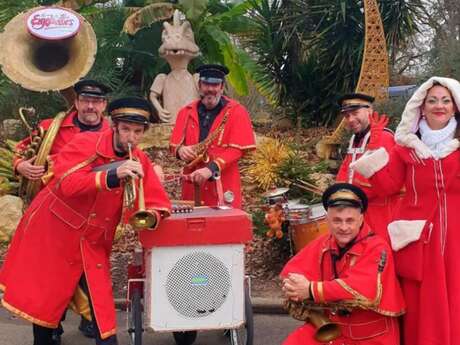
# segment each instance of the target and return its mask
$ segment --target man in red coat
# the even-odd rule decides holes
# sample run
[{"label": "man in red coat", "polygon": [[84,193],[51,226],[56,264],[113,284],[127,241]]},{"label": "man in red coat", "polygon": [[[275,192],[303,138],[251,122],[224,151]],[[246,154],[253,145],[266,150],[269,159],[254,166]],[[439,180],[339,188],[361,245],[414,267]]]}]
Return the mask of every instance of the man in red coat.
[{"label": "man in red coat", "polygon": [[[103,114],[107,106],[107,94],[111,91],[109,87],[95,80],[84,79],[78,82],[74,85],[74,89],[76,96],[73,107],[68,112],[61,124],[50,149],[50,155],[57,154],[76,134],[87,131],[97,132],[105,130],[109,128],[108,121],[104,118]],[[16,154],[13,160],[13,165],[17,174],[30,180],[37,180],[42,178],[46,173],[47,166],[41,165],[35,165],[34,163],[36,156],[26,159]],[[82,316],[79,328],[85,336],[92,337],[94,332],[92,323]],[[16,147],[16,152],[23,152],[31,142],[31,138],[28,137],[18,143]],[[46,132],[55,119],[45,119],[39,123],[39,128]],[[54,332],[55,345],[59,345],[61,336],[63,332],[61,324]]]},{"label": "man in red coat", "polygon": [[390,223],[394,208],[397,207],[400,197],[396,195],[388,197],[381,197],[368,180],[357,172],[350,168],[350,164],[354,162],[367,151],[373,150],[383,147],[390,151],[395,144],[393,133],[384,126],[389,122],[385,115],[380,116],[374,111],[372,105],[374,98],[368,95],[360,93],[342,95],[338,102],[346,124],[353,134],[350,139],[347,151],[347,155],[343,161],[336,178],[336,182],[347,182],[355,185],[364,190],[369,200],[369,206],[365,216],[366,223],[371,227],[371,229],[388,240],[387,225]]},{"label": "man in red coat", "polygon": [[[82,80],[74,85],[76,96],[74,104],[62,122],[51,148],[50,154],[57,154],[76,134],[87,131],[91,131],[98,132],[109,128],[108,121],[102,116],[107,106],[107,101],[106,94],[111,91],[107,86],[94,80]],[[18,174],[28,179],[33,180],[40,179],[45,173],[46,167],[41,165],[34,165],[35,156],[29,159],[24,159],[17,155],[13,162],[15,170]],[[25,150],[30,143],[30,137],[27,137],[16,145],[16,151],[21,152]],[[46,132],[54,120],[52,119],[45,119],[38,125]]]},{"label": "man in red coat", "polygon": [[[225,66],[211,64],[200,66],[197,70],[199,74],[199,90],[201,99],[190,103],[179,111],[170,142],[171,151],[178,158],[190,165],[183,170],[186,177],[182,191],[182,198],[186,200],[196,199],[195,190],[199,191],[201,198],[205,205],[214,206],[218,204],[219,195],[221,191],[226,201],[236,208],[241,208],[241,181],[238,166],[238,161],[247,151],[255,149],[255,138],[248,112],[242,105],[230,98],[223,96],[225,75],[229,72]],[[221,179],[222,191],[214,180]],[[204,151],[204,160],[199,157]]]},{"label": "man in red coat", "polygon": [[368,203],[366,195],[359,187],[345,183],[339,183],[328,188],[323,195],[323,204],[327,212],[327,222],[330,233],[314,240],[288,262],[281,272],[283,280],[283,293],[291,301],[290,314],[305,315],[313,306],[326,308],[315,311],[324,312],[324,317],[338,325],[338,334],[330,338],[324,338],[311,323],[307,323],[288,336],[283,345],[303,345],[327,343],[333,345],[399,345],[399,327],[397,317],[404,313],[404,302],[399,284],[396,277],[391,249],[385,240],[374,234],[364,221],[364,214]]},{"label": "man in red coat", "polygon": [[[93,319],[96,323],[96,344],[107,345],[117,344],[116,335],[116,319],[110,275],[110,250],[115,231],[123,213],[124,184],[129,180],[137,185],[142,181],[144,185],[146,210],[150,211],[153,221],[151,229],[155,229],[163,217],[169,215],[170,203],[147,156],[136,147],[148,125],[152,112],[148,102],[140,98],[126,98],[112,102],[108,109],[113,121],[113,128],[102,132],[92,132],[79,134],[54,157],[52,166],[54,177],[34,199],[22,218],[15,235],[0,273],[0,286],[4,291],[3,306],[34,324],[34,345],[52,345],[52,329],[56,327],[78,284],[87,290]],[[125,214],[128,218],[138,205],[135,199],[133,210],[127,209]],[[133,160],[128,159],[129,143],[132,147]]]}]

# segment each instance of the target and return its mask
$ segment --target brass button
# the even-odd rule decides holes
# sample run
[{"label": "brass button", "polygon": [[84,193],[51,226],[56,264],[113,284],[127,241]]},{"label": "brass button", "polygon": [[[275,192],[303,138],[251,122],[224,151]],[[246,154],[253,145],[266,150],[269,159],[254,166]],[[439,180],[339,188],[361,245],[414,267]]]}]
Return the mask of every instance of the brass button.
[{"label": "brass button", "polygon": [[97,265],[96,263],[96,268],[98,268],[98,269],[102,268],[102,264],[98,263]]},{"label": "brass button", "polygon": [[96,213],[92,213],[89,215],[91,218],[95,218],[96,217]]}]

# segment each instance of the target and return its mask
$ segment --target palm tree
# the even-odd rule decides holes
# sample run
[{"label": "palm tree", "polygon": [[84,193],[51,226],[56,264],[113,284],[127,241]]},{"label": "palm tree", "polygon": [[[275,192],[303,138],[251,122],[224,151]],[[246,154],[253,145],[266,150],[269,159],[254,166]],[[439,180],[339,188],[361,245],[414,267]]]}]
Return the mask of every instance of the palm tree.
[{"label": "palm tree", "polygon": [[[244,46],[258,62],[254,78],[263,93],[271,92],[270,97],[291,116],[302,116],[305,125],[330,124],[336,115],[335,100],[339,94],[353,90],[359,76],[363,50],[364,34],[363,1],[349,0],[252,0],[251,20],[256,28],[243,37],[242,42]],[[380,4],[388,44],[391,52],[396,52],[417,31],[417,20],[421,4],[419,0],[382,0]]]}]

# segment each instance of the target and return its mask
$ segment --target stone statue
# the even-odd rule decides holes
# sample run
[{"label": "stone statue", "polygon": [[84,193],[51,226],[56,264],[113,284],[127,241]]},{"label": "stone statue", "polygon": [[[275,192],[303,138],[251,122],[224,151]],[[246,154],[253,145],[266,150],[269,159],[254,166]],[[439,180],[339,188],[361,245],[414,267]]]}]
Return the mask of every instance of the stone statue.
[{"label": "stone statue", "polygon": [[199,97],[198,88],[198,74],[192,75],[187,69],[188,63],[195,57],[199,55],[199,47],[195,44],[194,35],[189,21],[180,22],[179,11],[176,10],[173,17],[173,25],[167,22],[163,22],[164,28],[162,35],[162,44],[159,49],[159,55],[167,61],[171,69],[170,74],[158,74],[155,78],[150,90],[150,99],[153,105],[156,109],[162,122],[174,124],[179,109]]}]

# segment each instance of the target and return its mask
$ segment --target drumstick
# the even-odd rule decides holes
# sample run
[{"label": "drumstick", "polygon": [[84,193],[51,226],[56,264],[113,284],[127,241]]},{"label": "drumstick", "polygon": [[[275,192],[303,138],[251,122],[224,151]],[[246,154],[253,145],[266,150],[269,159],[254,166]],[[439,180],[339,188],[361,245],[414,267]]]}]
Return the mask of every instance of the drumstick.
[{"label": "drumstick", "polygon": [[324,191],[324,190],[313,184],[309,182],[299,179],[297,179],[297,182],[299,182],[308,187],[312,189],[314,189],[318,191],[318,192],[322,194]]},{"label": "drumstick", "polygon": [[291,184],[297,187],[312,193],[314,194],[321,195],[324,193],[320,190],[315,188],[313,188],[299,184],[295,183],[296,182],[291,182]]}]

